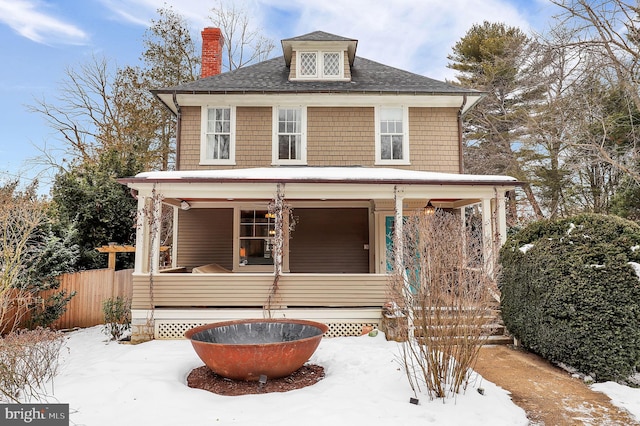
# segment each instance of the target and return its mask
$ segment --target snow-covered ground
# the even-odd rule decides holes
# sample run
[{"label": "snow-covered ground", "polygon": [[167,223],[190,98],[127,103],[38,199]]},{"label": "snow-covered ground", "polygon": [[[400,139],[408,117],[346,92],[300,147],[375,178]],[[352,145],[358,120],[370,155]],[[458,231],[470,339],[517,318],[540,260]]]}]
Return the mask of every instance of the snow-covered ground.
[{"label": "snow-covered ground", "polygon": [[[507,392],[478,376],[464,394],[454,399],[430,401],[426,395],[419,395],[419,406],[408,402],[413,393],[397,360],[397,343],[387,341],[380,332],[376,338],[370,336],[323,339],[310,361],[325,367],[325,378],[312,386],[290,392],[240,396],[222,396],[188,387],[185,382],[189,372],[202,364],[187,340],[153,341],[137,345],[130,345],[107,342],[100,326],[69,333],[66,348],[62,355],[60,371],[54,382],[52,402],[70,403],[71,424],[92,426],[109,425],[259,425],[413,425],[417,424],[452,425],[527,425],[524,411],[512,403]],[[607,383],[594,385],[595,389],[606,393],[640,420],[640,390]],[[476,391],[479,386],[485,390],[483,395]]]}]

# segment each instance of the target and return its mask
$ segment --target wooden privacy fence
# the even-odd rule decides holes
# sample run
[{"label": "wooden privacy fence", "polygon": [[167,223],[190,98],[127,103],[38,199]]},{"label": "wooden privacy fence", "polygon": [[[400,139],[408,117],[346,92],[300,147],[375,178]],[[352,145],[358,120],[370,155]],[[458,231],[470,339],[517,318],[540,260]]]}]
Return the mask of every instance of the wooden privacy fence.
[{"label": "wooden privacy fence", "polygon": [[[58,329],[66,329],[76,327],[89,327],[105,323],[102,305],[104,300],[120,296],[130,298],[132,294],[132,269],[116,271],[112,269],[100,269],[60,275],[60,287],[56,292],[66,290],[68,294],[75,290],[76,294],[67,305],[67,309],[64,315],[51,325]],[[42,296],[47,297],[45,292]]]}]

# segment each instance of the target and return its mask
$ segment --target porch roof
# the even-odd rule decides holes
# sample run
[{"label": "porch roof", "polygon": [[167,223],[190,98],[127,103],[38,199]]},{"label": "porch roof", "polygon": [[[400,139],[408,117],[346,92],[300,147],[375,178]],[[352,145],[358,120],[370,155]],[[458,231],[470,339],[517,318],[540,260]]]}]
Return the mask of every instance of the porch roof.
[{"label": "porch roof", "polygon": [[454,174],[387,168],[360,167],[284,167],[187,171],[165,171],[140,173],[134,177],[119,179],[121,183],[125,184],[143,196],[151,196],[155,190],[162,194],[163,202],[177,206],[185,200],[194,206],[205,207],[216,201],[263,200],[272,199],[277,191],[277,185],[286,185],[285,196],[291,200],[393,200],[398,194],[405,199],[430,199],[440,207],[458,207],[475,203],[509,191],[522,184],[511,176]]},{"label": "porch roof", "polygon": [[331,167],[285,166],[278,167],[212,170],[180,171],[160,171],[139,173],[134,177],[118,179],[120,182],[134,188],[137,184],[160,183],[316,183],[341,184],[381,184],[404,185],[460,185],[483,186],[518,186],[523,183],[510,176],[458,174],[420,171],[390,168],[366,167]]}]

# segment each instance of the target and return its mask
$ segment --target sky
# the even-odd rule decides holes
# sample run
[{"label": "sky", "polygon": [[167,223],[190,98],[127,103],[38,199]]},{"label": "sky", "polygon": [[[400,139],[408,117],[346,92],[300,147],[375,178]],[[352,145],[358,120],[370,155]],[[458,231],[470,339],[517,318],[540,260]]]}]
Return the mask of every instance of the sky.
[{"label": "sky", "polygon": [[[325,377],[312,386],[287,392],[239,396],[223,396],[188,387],[185,382],[190,371],[203,365],[188,340],[156,340],[136,345],[108,342],[101,325],[68,333],[66,344],[61,352],[59,372],[52,383],[44,389],[48,402],[69,404],[70,424],[98,426],[125,425],[243,425],[314,426],[339,425],[400,426],[427,425],[463,426],[467,425],[524,426],[529,424],[525,412],[512,402],[507,391],[473,373],[466,391],[451,398],[430,400],[423,386],[422,392],[413,393],[405,373],[400,366],[400,351],[398,342],[387,341],[382,332],[374,336],[323,338],[309,362],[324,367]],[[613,404],[625,409],[640,421],[640,390],[610,382],[591,385],[593,390],[604,393],[611,398]],[[591,425],[589,414],[586,410],[575,415]],[[413,396],[419,400],[417,406],[408,402]]]},{"label": "sky", "polygon": [[[47,194],[55,171],[45,166],[42,160],[46,155],[60,163],[62,142],[41,116],[28,110],[38,99],[53,103],[61,93],[61,85],[68,69],[78,69],[95,57],[104,57],[117,66],[138,65],[143,48],[142,40],[151,20],[158,18],[157,9],[169,6],[187,20],[199,49],[201,28],[211,26],[210,11],[218,1],[183,0],[0,0],[0,56],[4,66],[0,67],[0,184],[18,177],[24,186],[35,178],[39,178],[41,193]],[[276,44],[272,56],[281,56],[280,40],[301,35],[318,30],[358,40],[357,55],[439,80],[454,79],[454,73],[447,68],[447,58],[454,44],[474,25],[486,20],[520,27],[523,31],[542,30],[554,11],[548,0],[352,0],[346,2],[315,0],[243,0],[251,22]]]}]

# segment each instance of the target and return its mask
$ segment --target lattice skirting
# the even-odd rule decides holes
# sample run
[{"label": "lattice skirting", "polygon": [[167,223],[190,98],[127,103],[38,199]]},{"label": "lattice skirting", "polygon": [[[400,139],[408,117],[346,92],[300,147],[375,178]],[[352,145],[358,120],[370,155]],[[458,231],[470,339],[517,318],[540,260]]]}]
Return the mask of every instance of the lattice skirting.
[{"label": "lattice skirting", "polygon": [[[149,333],[153,333],[154,339],[184,339],[184,333],[191,328],[201,325],[223,321],[252,318],[264,318],[263,310],[247,309],[157,309],[153,314],[153,321],[149,320],[152,312],[144,310],[132,310],[132,317],[133,332],[145,330]],[[285,309],[272,312],[272,318],[292,318],[316,321],[326,324],[329,328],[324,337],[361,336],[364,327],[372,327],[379,328],[381,321],[381,309],[377,308],[327,308],[325,309]]]},{"label": "lattice skirting", "polygon": [[[184,333],[191,328],[209,323],[206,321],[169,321],[155,320],[155,330],[154,335],[155,339],[179,339],[184,338]],[[358,336],[362,334],[363,328],[369,326],[378,328],[378,322],[358,323],[325,323],[330,329],[325,333],[325,337],[333,337]]]}]

